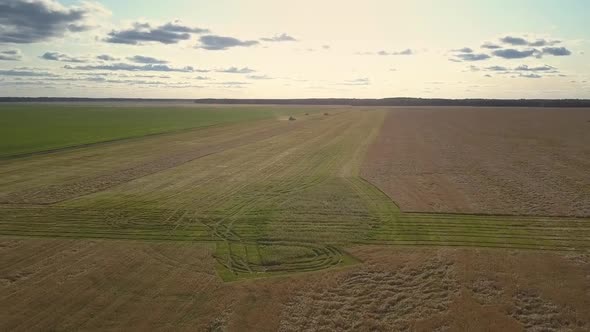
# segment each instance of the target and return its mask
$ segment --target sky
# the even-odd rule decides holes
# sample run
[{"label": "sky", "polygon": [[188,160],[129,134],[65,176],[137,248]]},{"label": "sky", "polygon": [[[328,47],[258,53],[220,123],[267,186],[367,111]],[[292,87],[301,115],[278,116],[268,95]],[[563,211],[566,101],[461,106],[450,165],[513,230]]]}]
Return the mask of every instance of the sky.
[{"label": "sky", "polygon": [[266,0],[172,0],[162,1],[128,0],[79,1],[69,0],[0,0],[0,96],[175,98],[372,98],[399,97],[446,98],[590,98],[590,24],[587,19],[590,1],[506,0],[483,1],[467,0],[359,1],[313,0],[286,1]]}]

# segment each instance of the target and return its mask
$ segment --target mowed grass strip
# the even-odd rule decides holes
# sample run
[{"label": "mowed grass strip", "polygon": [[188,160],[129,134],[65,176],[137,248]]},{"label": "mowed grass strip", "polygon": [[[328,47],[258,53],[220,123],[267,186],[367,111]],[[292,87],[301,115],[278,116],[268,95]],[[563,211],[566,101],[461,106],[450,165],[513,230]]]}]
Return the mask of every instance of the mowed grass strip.
[{"label": "mowed grass strip", "polygon": [[40,152],[122,139],[183,130],[220,124],[264,119],[283,116],[287,114],[300,114],[311,111],[308,109],[285,109],[253,107],[205,107],[201,106],[189,107],[170,106],[166,107],[137,107],[77,105],[63,105],[37,104],[17,105],[0,105],[0,158],[23,155]]}]

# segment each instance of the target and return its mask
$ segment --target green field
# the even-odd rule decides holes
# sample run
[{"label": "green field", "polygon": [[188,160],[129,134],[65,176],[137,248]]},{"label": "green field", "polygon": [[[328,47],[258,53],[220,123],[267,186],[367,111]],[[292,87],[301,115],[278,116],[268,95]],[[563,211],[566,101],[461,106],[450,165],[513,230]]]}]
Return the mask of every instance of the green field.
[{"label": "green field", "polygon": [[[0,105],[0,157],[13,156],[82,145],[161,133],[235,122],[248,121],[274,117],[284,115],[280,109],[253,107],[201,107],[197,108],[153,106],[148,107],[126,106],[59,105]],[[291,109],[290,113],[299,114],[304,110]]]},{"label": "green field", "polygon": [[[482,247],[555,250],[587,250],[590,246],[590,221],[586,218],[550,218],[404,213],[382,192],[358,176],[366,150],[380,130],[386,111],[346,109],[317,112],[299,116],[297,121],[281,121],[267,114],[287,111],[262,109],[240,119],[252,120],[145,138],[2,161],[0,165],[0,236],[157,241],[185,241],[216,246],[218,274],[226,281],[280,274],[312,271],[351,264],[357,261],[347,253],[347,248],[359,244]],[[183,116],[214,122],[218,112],[234,116],[233,121],[249,111],[241,109],[222,110],[173,110],[182,117],[168,120],[168,125],[181,124]],[[146,110],[124,110],[130,123],[141,122],[140,116],[131,119],[131,114],[143,114]],[[54,111],[30,109],[31,114],[47,112],[48,117]],[[130,135],[124,127],[118,128],[120,135]],[[40,148],[43,138],[37,138],[36,148]],[[162,117],[161,110],[147,110]]]}]

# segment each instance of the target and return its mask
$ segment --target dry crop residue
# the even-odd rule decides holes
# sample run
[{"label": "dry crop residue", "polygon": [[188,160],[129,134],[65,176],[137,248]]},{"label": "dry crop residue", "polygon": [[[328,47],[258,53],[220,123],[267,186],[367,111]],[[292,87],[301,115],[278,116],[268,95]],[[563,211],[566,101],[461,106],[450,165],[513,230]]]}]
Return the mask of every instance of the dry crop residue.
[{"label": "dry crop residue", "polygon": [[[13,331],[48,330],[116,330],[235,331],[318,330],[393,331],[397,329],[417,331],[508,331],[587,331],[590,318],[587,293],[590,288],[589,265],[572,262],[564,253],[513,250],[426,248],[364,246],[346,249],[363,262],[348,268],[229,283],[224,283],[216,273],[212,245],[163,241],[66,240],[46,239],[0,239],[0,276],[14,281],[0,283],[0,300],[9,304],[0,313],[0,329]],[[485,295],[486,302],[477,299]],[[519,287],[526,280],[526,288]]]},{"label": "dry crop residue", "polygon": [[388,330],[394,326],[400,330],[407,330],[411,322],[446,311],[458,287],[454,274],[452,263],[432,259],[417,267],[409,267],[405,266],[394,272],[381,270],[370,266],[348,274],[334,287],[323,289],[312,288],[299,294],[286,308],[280,330],[285,331],[331,330],[346,331],[371,330]]},{"label": "dry crop residue", "polygon": [[[563,316],[564,308],[560,308],[556,305],[542,298],[538,295],[527,291],[520,290],[514,297],[515,303],[515,308],[510,314],[516,319],[524,325],[526,331],[545,331],[549,332],[556,331],[574,331],[573,323]],[[580,327],[581,329],[585,323],[579,322]]]},{"label": "dry crop residue", "polygon": [[499,302],[500,298],[504,291],[498,284],[496,281],[486,278],[480,278],[471,283],[472,284],[468,286],[472,293],[474,298],[481,304],[486,304],[495,303]]},{"label": "dry crop residue", "polygon": [[533,215],[570,216],[590,216],[590,128],[585,121],[590,111],[586,109],[527,109],[505,108],[399,108],[391,109],[378,138],[370,149],[362,171],[362,176],[380,188],[397,203],[403,211]]}]

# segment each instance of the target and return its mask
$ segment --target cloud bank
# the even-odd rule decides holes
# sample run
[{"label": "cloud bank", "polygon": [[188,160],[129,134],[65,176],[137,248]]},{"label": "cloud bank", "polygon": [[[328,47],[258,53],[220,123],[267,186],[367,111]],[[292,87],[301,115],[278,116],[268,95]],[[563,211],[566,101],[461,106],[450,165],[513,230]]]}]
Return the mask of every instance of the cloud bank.
[{"label": "cloud bank", "polygon": [[222,73],[241,74],[247,74],[255,72],[256,71],[252,69],[247,67],[240,68],[236,67],[231,67],[229,68],[216,70],[216,72]]},{"label": "cloud bank", "polygon": [[201,48],[207,50],[226,50],[230,48],[237,47],[248,47],[253,46],[259,44],[259,42],[254,40],[247,40],[243,41],[236,38],[212,35],[201,36],[199,40],[201,44],[196,47]]},{"label": "cloud bank", "polygon": [[71,70],[92,71],[143,71],[166,72],[180,72],[184,73],[201,72],[189,66],[180,68],[172,67],[167,65],[157,64],[153,64],[139,65],[120,63],[115,64],[101,65],[91,65],[75,66],[67,65],[63,68]]},{"label": "cloud bank", "polygon": [[82,63],[87,62],[86,59],[82,58],[73,57],[66,54],[61,53],[57,52],[47,52],[40,56],[41,59],[52,61],[68,62],[77,63]]},{"label": "cloud bank", "polygon": [[163,64],[168,63],[168,61],[162,60],[155,58],[147,56],[135,55],[136,56],[126,58],[130,61],[135,62],[133,63],[150,64]]},{"label": "cloud bank", "polygon": [[282,33],[284,34],[274,36],[270,38],[261,38],[262,41],[273,42],[282,42],[297,41],[297,39],[285,33]]},{"label": "cloud bank", "polygon": [[95,57],[98,59],[104,61],[117,61],[121,59],[105,54],[102,55],[99,55]]},{"label": "cloud bank", "polygon": [[150,23],[143,23],[137,22],[132,25],[132,27],[124,30],[112,30],[104,40],[109,43],[136,45],[147,43],[175,44],[181,41],[188,40],[190,39],[192,34],[206,33],[210,30],[182,25],[179,21],[168,23],[153,28]]},{"label": "cloud bank", "polygon": [[99,12],[103,12],[107,11],[99,5],[86,2],[81,6],[73,6],[67,7],[54,0],[2,0],[0,3],[0,42],[24,44],[40,42],[63,36],[68,32],[80,32],[88,30],[92,28],[86,21],[92,16]]},{"label": "cloud bank", "polygon": [[536,47],[551,46],[562,42],[559,40],[549,40],[541,38],[533,41],[530,41],[522,37],[506,36],[501,38],[500,37],[500,42],[506,44],[513,46],[529,46]]},{"label": "cloud bank", "polygon": [[20,50],[12,49],[8,50],[6,50],[0,51],[0,60],[5,61],[20,61],[22,58],[22,54],[21,56]]}]

